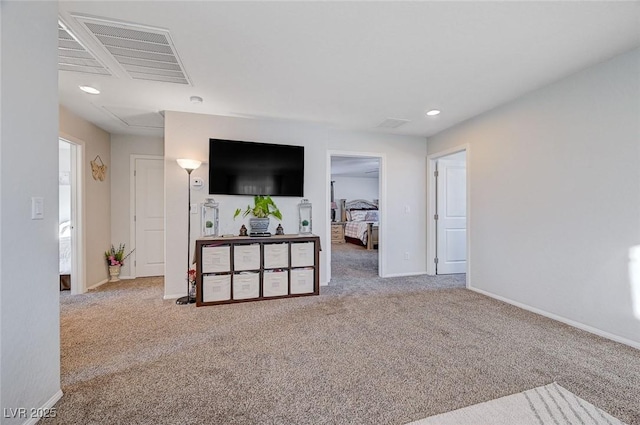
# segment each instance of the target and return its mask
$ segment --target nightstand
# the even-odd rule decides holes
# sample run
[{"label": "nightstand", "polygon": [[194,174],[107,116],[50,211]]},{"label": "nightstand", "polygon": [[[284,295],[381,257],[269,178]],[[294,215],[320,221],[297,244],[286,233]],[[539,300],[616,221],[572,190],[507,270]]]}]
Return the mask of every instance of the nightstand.
[{"label": "nightstand", "polygon": [[343,222],[332,222],[331,225],[331,242],[334,243],[345,243],[344,224]]}]

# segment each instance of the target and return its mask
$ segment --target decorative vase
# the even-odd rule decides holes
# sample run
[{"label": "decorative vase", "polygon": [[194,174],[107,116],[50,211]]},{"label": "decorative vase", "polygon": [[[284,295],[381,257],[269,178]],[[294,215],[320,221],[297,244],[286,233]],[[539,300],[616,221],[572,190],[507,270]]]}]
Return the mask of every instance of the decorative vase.
[{"label": "decorative vase", "polygon": [[189,298],[195,300],[196,298],[196,282],[194,281],[190,281],[189,284]]},{"label": "decorative vase", "polygon": [[255,218],[255,217],[249,219],[250,231],[250,233],[266,233],[268,230],[270,219],[268,218]]},{"label": "decorative vase", "polygon": [[119,277],[121,266],[119,265],[115,265],[113,266],[109,266],[109,273],[110,277],[109,282],[116,282],[120,280]]}]

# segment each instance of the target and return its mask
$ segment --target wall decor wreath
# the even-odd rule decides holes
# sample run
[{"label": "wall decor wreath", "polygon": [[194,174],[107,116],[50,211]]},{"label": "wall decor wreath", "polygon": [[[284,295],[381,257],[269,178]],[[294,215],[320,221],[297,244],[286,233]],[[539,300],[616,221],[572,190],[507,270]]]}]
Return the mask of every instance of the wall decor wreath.
[{"label": "wall decor wreath", "polygon": [[103,161],[98,154],[95,159],[90,162],[92,171],[92,175],[94,180],[104,181],[105,177],[106,177],[107,165],[103,163]]}]

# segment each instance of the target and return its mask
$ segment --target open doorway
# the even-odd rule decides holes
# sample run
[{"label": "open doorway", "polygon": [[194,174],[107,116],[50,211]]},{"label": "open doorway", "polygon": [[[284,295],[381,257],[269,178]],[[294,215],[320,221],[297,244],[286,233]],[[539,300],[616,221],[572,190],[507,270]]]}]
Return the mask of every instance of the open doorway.
[{"label": "open doorway", "polygon": [[69,290],[71,294],[80,294],[86,292],[84,277],[82,225],[82,168],[83,146],[62,138],[59,141],[59,260],[60,290]]},{"label": "open doorway", "polygon": [[381,157],[364,154],[350,154],[332,153],[330,159],[331,210],[330,215],[331,242],[330,257],[330,280],[340,279],[346,281],[352,278],[374,277],[381,276],[380,251],[381,217]]},{"label": "open doorway", "polygon": [[467,230],[468,202],[468,193],[467,189],[468,175],[467,170],[468,148],[464,147],[428,156],[428,185],[430,194],[428,200],[428,274],[462,274],[468,272],[468,234]]}]

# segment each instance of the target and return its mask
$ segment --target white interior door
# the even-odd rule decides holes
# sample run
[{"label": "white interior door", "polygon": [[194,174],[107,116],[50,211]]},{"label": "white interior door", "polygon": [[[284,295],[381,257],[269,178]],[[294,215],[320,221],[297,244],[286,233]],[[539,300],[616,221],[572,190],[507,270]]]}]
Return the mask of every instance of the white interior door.
[{"label": "white interior door", "polygon": [[437,257],[436,274],[443,274],[466,273],[466,161],[447,159],[439,159],[436,164],[437,173],[436,194],[437,214],[436,233],[437,237],[436,244]]},{"label": "white interior door", "polygon": [[139,277],[164,275],[164,186],[164,161],[160,159],[146,159],[136,158],[135,163],[135,220],[135,275]]}]

